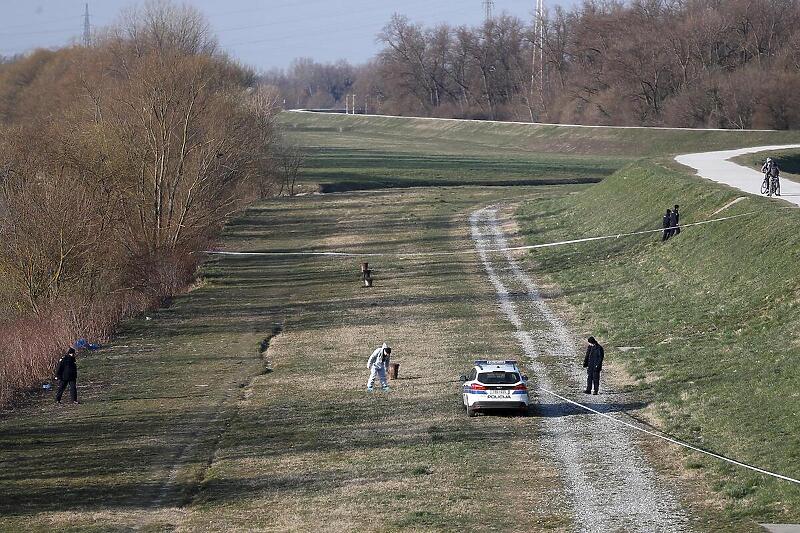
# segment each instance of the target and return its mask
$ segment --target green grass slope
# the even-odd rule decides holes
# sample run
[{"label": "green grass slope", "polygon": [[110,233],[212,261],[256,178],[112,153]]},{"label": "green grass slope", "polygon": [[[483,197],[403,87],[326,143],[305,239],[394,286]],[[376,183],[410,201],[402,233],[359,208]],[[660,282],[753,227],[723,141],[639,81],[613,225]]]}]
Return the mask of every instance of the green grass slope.
[{"label": "green grass slope", "polygon": [[[576,311],[577,327],[594,333],[607,344],[609,358],[626,360],[636,381],[630,388],[656,401],[655,411],[665,430],[689,442],[736,459],[800,479],[800,364],[800,240],[798,210],[781,209],[778,204],[750,196],[716,215],[754,214],[727,222],[684,229],[680,235],[662,244],[660,234],[609,240],[534,251],[528,256],[531,269],[557,282]],[[527,203],[518,214],[529,243],[658,228],[664,209],[680,203],[683,223],[706,219],[742,194],[656,163],[642,163],[627,167],[603,182],[573,195]],[[685,456],[688,468],[707,470],[724,498],[729,519],[749,517],[768,522],[800,521],[800,487],[727,465],[695,454]],[[622,353],[614,347],[642,347]]]},{"label": "green grass slope", "polygon": [[421,119],[389,117],[368,117],[333,114],[284,112],[279,117],[279,124],[289,139],[303,146],[311,154],[298,185],[302,192],[329,192],[404,187],[455,185],[496,186],[597,182],[630,163],[643,158],[660,157],[688,152],[767,144],[799,142],[800,134],[793,132],[692,131],[631,128],[596,128]]},{"label": "green grass slope", "polygon": [[405,154],[359,149],[333,148],[323,148],[315,151],[304,170],[301,186],[323,192],[335,192],[402,187],[483,186],[548,185],[598,182],[618,169],[624,162],[618,158],[532,154],[517,156],[492,156]]}]

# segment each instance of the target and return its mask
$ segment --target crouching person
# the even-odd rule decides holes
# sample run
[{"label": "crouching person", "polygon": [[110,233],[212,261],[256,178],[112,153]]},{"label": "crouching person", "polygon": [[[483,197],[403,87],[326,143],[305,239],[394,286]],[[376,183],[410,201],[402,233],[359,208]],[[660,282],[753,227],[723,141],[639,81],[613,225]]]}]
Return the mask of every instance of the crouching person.
[{"label": "crouching person", "polygon": [[375,379],[377,375],[380,380],[382,388],[385,392],[389,390],[386,374],[390,359],[391,349],[385,342],[383,345],[375,350],[368,359],[367,367],[370,371],[370,376],[367,385],[367,391],[372,392]]}]

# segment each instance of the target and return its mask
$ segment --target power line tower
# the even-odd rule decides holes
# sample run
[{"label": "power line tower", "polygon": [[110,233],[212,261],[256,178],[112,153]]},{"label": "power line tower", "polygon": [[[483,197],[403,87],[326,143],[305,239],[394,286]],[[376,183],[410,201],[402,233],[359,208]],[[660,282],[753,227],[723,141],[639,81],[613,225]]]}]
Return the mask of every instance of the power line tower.
[{"label": "power line tower", "polygon": [[534,121],[533,101],[535,89],[538,89],[540,105],[543,110],[544,106],[544,56],[543,52],[544,46],[544,0],[536,0],[536,5],[534,25],[534,30],[532,46],[532,63],[530,93],[529,105],[531,106],[531,120]]},{"label": "power line tower", "polygon": [[544,86],[544,61],[543,57],[544,41],[544,0],[537,0],[537,22],[536,24],[538,36],[539,73],[540,88],[540,92],[543,92]]},{"label": "power line tower", "polygon": [[88,3],[85,4],[84,22],[83,39],[83,43],[86,47],[90,46],[91,40],[90,29],[91,31],[90,23],[90,19]]},{"label": "power line tower", "polygon": [[493,19],[493,13],[494,1],[492,0],[483,0],[483,3],[485,11],[485,19],[487,22]]},{"label": "power line tower", "polygon": [[538,75],[539,79],[540,91],[543,91],[544,79],[544,60],[543,56],[544,40],[544,0],[537,0],[534,25],[534,31],[532,51],[532,76],[531,80],[532,88],[535,84],[535,79]]}]

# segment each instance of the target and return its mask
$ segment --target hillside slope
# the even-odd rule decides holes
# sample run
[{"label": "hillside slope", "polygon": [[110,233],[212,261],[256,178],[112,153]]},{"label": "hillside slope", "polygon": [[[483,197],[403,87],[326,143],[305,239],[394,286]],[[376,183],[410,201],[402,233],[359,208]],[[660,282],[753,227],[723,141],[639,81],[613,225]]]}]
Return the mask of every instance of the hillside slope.
[{"label": "hillside slope", "polygon": [[630,159],[672,155],[683,153],[737,148],[756,145],[787,144],[800,141],[800,132],[792,131],[685,130],[669,129],[560,126],[494,122],[427,119],[402,117],[384,117],[298,112],[285,112],[278,119],[290,135],[296,135],[306,146],[317,147],[356,148],[371,150],[389,149],[393,152],[433,153],[438,154],[469,153],[499,157],[535,153],[556,155],[606,157]]},{"label": "hillside slope", "polygon": [[[799,213],[751,195],[724,210],[725,206],[743,194],[655,163],[639,163],[622,169],[602,183],[566,197],[528,203],[518,213],[529,243],[657,228],[664,209],[680,203],[683,223],[706,219],[723,209],[719,216],[752,213],[734,221],[686,229],[663,244],[659,234],[532,251],[528,260],[530,269],[558,283],[576,310],[575,321],[578,329],[594,333],[609,345],[609,358],[626,360],[635,379],[630,389],[653,399],[658,422],[680,438],[719,453],[794,477],[800,476],[800,436],[796,432],[800,408],[800,368],[795,364],[800,354],[800,234],[796,231]],[[786,482],[774,480],[690,454],[685,461],[689,468],[708,469],[718,489],[725,495],[729,517],[752,516],[762,521],[800,521],[800,489]],[[615,347],[640,347],[623,353]]]}]

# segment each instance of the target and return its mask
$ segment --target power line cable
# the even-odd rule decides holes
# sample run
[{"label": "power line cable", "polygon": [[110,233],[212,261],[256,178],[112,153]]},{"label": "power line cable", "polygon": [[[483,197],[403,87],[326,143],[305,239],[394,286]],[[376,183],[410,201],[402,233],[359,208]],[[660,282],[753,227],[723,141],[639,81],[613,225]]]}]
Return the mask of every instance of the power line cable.
[{"label": "power line cable", "polygon": [[[330,25],[316,27],[314,28],[303,28],[303,31],[313,33],[314,36],[323,36],[339,34],[355,30],[373,28],[380,29],[387,23],[376,21],[375,22],[353,26],[339,26],[334,29],[330,29]],[[289,34],[274,36],[262,39],[229,43],[222,43],[229,47],[249,45],[253,44],[272,43],[277,41],[284,42],[294,39],[300,39],[307,41],[308,35],[300,35],[296,30]],[[435,15],[453,13],[452,7],[429,13]]]},{"label": "power line cable", "polygon": [[30,27],[38,27],[47,24],[57,23],[71,21],[76,21],[83,18],[83,14],[79,16],[73,16],[55,19],[51,19],[47,21],[40,21],[28,23],[12,25],[4,26],[0,26],[0,30],[12,29]]},{"label": "power line cable", "polygon": [[[288,24],[300,23],[309,21],[309,17],[300,17],[300,18],[281,20],[275,20],[268,22],[250,25],[236,27],[217,29],[215,33],[220,33],[250,29],[264,28],[276,26],[284,27]],[[337,14],[331,15],[326,14],[323,18],[327,21],[334,19],[346,18],[353,19],[352,13],[338,11]],[[365,14],[386,12],[387,7],[376,7],[371,9],[362,9],[358,11],[360,16]],[[419,5],[426,5],[430,4],[430,0],[412,0],[404,2],[403,7]]]},{"label": "power line cable", "polygon": [[[271,11],[277,8],[288,7],[296,7],[298,2],[292,1],[279,4],[271,4],[268,6],[264,6],[256,8],[245,9],[220,12],[203,13],[208,17],[214,16],[216,17],[229,15],[233,14],[250,13],[266,11]],[[318,4],[330,4],[330,0],[303,0],[303,6]]]},{"label": "power line cable", "polygon": [[75,32],[80,30],[80,27],[76,26],[76,27],[57,29],[26,32],[6,33],[0,33],[0,37],[13,37],[33,35],[57,34],[60,33]]}]

